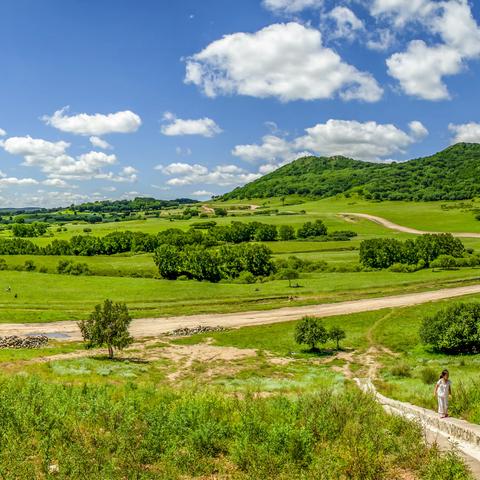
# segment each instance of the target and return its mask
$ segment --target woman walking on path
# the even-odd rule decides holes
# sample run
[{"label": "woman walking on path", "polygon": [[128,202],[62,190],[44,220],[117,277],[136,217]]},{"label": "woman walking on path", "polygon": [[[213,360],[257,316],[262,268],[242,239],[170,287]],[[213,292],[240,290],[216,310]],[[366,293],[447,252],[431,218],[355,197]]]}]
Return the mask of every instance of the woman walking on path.
[{"label": "woman walking on path", "polygon": [[434,395],[437,396],[438,404],[438,412],[442,418],[448,417],[448,406],[449,396],[452,393],[451,388],[451,382],[449,379],[449,373],[446,369],[441,372],[440,378],[436,384],[434,392]]}]

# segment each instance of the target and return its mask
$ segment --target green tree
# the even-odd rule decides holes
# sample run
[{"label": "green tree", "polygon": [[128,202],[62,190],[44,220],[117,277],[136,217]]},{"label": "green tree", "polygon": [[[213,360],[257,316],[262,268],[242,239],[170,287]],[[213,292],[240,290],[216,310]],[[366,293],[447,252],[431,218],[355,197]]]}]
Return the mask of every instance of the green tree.
[{"label": "green tree", "polygon": [[280,240],[285,241],[294,240],[295,238],[295,229],[290,225],[281,225],[279,228],[278,233]]},{"label": "green tree", "polygon": [[336,342],[336,347],[338,351],[340,348],[340,341],[346,338],[346,334],[344,330],[338,326],[332,326],[329,331],[329,338],[334,341]]},{"label": "green tree", "polygon": [[227,210],[224,208],[219,207],[215,207],[214,210],[214,214],[219,217],[226,217],[228,214]]},{"label": "green tree", "polygon": [[284,268],[278,272],[277,277],[278,278],[282,280],[288,280],[290,289],[292,287],[292,283],[291,285],[292,280],[298,279],[299,275],[298,271],[291,268]]},{"label": "green tree", "polygon": [[170,280],[175,280],[182,274],[183,268],[183,256],[180,248],[176,246],[164,244],[159,247],[155,250],[153,259],[158,268],[161,277]]},{"label": "green tree", "polygon": [[323,236],[327,235],[327,228],[324,223],[320,220],[316,220],[315,222],[307,222],[300,227],[297,232],[297,238],[306,238]]},{"label": "green tree", "polygon": [[434,315],[423,319],[419,332],[422,343],[432,346],[434,350],[450,354],[473,353],[480,353],[480,303],[458,303],[441,310]]},{"label": "green tree", "polygon": [[275,241],[277,238],[277,228],[275,225],[265,224],[260,224],[257,228],[255,232],[254,239],[257,241]]},{"label": "green tree", "polygon": [[102,304],[96,305],[94,310],[87,320],[83,320],[78,323],[80,329],[87,348],[99,347],[107,345],[109,358],[113,358],[115,349],[121,350],[132,343],[133,339],[129,333],[128,328],[132,319],[125,303],[114,303],[108,299]]},{"label": "green tree", "polygon": [[328,332],[320,318],[312,316],[304,316],[296,326],[294,335],[295,341],[299,344],[305,344],[309,346],[311,350],[314,350],[318,344],[325,344],[329,338]]}]

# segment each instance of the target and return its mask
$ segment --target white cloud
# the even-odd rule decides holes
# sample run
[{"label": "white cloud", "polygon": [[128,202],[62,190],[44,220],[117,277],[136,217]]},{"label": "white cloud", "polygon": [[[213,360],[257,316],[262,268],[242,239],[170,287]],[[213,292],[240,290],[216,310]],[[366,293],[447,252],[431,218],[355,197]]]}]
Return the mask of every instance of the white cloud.
[{"label": "white cloud", "polygon": [[214,195],[214,193],[209,191],[203,190],[198,190],[192,193],[193,196],[202,197],[210,197]]},{"label": "white cloud", "polygon": [[459,73],[462,68],[462,57],[456,50],[444,45],[440,45],[432,47],[427,46],[423,40],[414,40],[409,45],[407,51],[392,55],[387,61],[388,73],[399,81],[403,91],[409,95],[415,96],[427,100],[439,100],[446,99],[450,97],[447,87],[443,81],[443,77],[447,75],[453,75]]},{"label": "white cloud", "polygon": [[118,174],[111,172],[104,172],[103,168],[112,166],[117,163],[117,158],[114,154],[108,155],[103,152],[93,151],[74,157],[66,154],[70,144],[62,141],[56,142],[51,142],[41,139],[36,139],[28,137],[12,137],[5,140],[1,146],[10,154],[24,156],[23,165],[40,168],[49,178],[61,178],[75,180],[101,179],[113,181],[136,181],[136,172],[131,171],[132,167],[126,167]]},{"label": "white cloud", "polygon": [[319,31],[294,22],[286,24],[277,24],[271,25],[255,33],[237,33],[225,36],[209,45],[203,50],[187,59],[187,69],[185,81],[199,86],[208,97],[220,95],[236,94],[262,98],[275,97],[283,101],[327,99],[339,96],[345,100],[361,100],[373,103],[381,98],[383,91],[371,74],[357,70],[354,66],[345,63],[337,53],[322,45],[322,37]]},{"label": "white cloud", "polygon": [[480,28],[473,17],[471,7],[467,0],[447,0],[443,1],[421,0],[375,0],[371,10],[373,15],[383,16],[391,20],[397,28],[401,28],[408,22],[413,22],[426,28],[429,33],[440,37],[443,43],[428,45],[422,40],[415,40],[409,43],[406,51],[394,54],[387,60],[388,72],[394,78],[399,81],[401,89],[407,94],[428,100],[439,100],[451,98],[447,86],[444,82],[444,77],[462,72],[466,60],[474,59],[480,57]]},{"label": "white cloud", "polygon": [[413,121],[409,123],[409,127],[412,138],[416,140],[421,140],[428,136],[429,132],[428,130],[421,122],[417,121]]},{"label": "white cloud", "polygon": [[67,189],[78,188],[77,186],[69,184],[65,180],[58,178],[48,178],[41,183],[44,185],[59,188],[65,188]]},{"label": "white cloud", "polygon": [[27,158],[33,157],[38,158],[48,158],[61,156],[65,153],[70,144],[63,141],[55,142],[51,142],[41,139],[35,139],[27,136],[25,137],[11,137],[3,142],[3,147],[9,154],[25,156],[28,163]]},{"label": "white cloud", "polygon": [[5,174],[5,173],[0,171],[0,188],[6,186],[25,186],[36,185],[40,182],[32,178],[24,178],[10,177]]},{"label": "white cloud", "polygon": [[203,175],[208,173],[208,169],[202,165],[196,164],[190,164],[179,162],[175,162],[166,166],[158,165],[154,168],[167,175]]},{"label": "white cloud", "polygon": [[306,134],[289,141],[270,135],[264,137],[261,145],[240,145],[234,148],[233,154],[245,160],[264,164],[260,168],[260,173],[266,173],[301,156],[312,154],[323,156],[341,155],[361,160],[374,161],[379,161],[397,153],[403,153],[407,147],[425,137],[429,132],[419,121],[409,123],[409,132],[404,131],[391,124],[379,124],[372,121],[363,123],[355,121],[331,120],[306,129]]},{"label": "white cloud", "polygon": [[364,24],[351,9],[343,6],[337,6],[327,14],[327,18],[331,19],[335,24],[335,29],[331,36],[333,38],[344,38],[349,40],[353,40],[359,31],[364,31]]},{"label": "white cloud", "polygon": [[373,16],[379,16],[390,17],[398,28],[402,26],[407,22],[413,20],[418,20],[419,16],[425,16],[429,14],[434,7],[431,0],[373,0],[370,11]]},{"label": "white cloud", "polygon": [[0,137],[3,136],[5,136],[7,134],[6,131],[0,128]]},{"label": "white cloud", "polygon": [[68,107],[57,111],[51,116],[47,116],[42,117],[45,123],[65,132],[81,135],[86,135],[99,136],[111,133],[131,133],[137,131],[142,123],[141,118],[130,110],[107,114],[94,114],[92,115],[84,113],[70,116],[66,115]]},{"label": "white cloud", "polygon": [[452,144],[457,143],[463,142],[468,143],[480,143],[480,123],[471,122],[464,124],[449,124],[449,130],[456,135],[452,139]]},{"label": "white cloud", "polygon": [[104,149],[111,149],[113,148],[108,142],[101,138],[96,136],[90,136],[89,140],[93,147]]},{"label": "white cloud", "polygon": [[275,13],[297,13],[305,9],[310,8],[320,8],[323,4],[323,0],[263,0],[262,5],[267,9]]},{"label": "white cloud", "polygon": [[391,48],[394,43],[396,39],[395,34],[389,29],[378,29],[371,32],[367,41],[366,46],[371,50],[380,52],[385,51]]},{"label": "white cloud", "polygon": [[163,119],[171,123],[161,126],[161,132],[165,135],[169,136],[192,135],[197,135],[209,138],[214,136],[222,132],[222,129],[217,125],[215,121],[207,117],[199,119],[178,119],[170,112],[166,112]]},{"label": "white cloud", "polygon": [[210,169],[202,165],[197,164],[193,165],[174,163],[164,167],[158,166],[157,168],[167,175],[172,176],[166,183],[171,186],[182,186],[194,184],[205,184],[223,186],[236,186],[244,184],[259,178],[259,174],[251,173],[235,165],[219,165],[210,170]]}]

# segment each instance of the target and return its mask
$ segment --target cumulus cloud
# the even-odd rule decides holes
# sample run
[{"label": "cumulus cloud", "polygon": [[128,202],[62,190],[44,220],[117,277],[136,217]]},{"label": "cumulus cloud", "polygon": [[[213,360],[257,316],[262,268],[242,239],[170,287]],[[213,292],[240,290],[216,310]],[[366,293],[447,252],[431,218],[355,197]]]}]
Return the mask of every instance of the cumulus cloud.
[{"label": "cumulus cloud", "polygon": [[103,152],[93,151],[74,157],[70,156],[67,151],[71,144],[63,141],[52,142],[41,139],[27,137],[11,137],[3,142],[2,146],[9,154],[24,156],[23,165],[40,168],[49,178],[60,178],[80,180],[101,179],[116,181],[136,181],[136,172],[129,171],[134,167],[126,167],[118,174],[102,171],[106,167],[110,167],[117,163],[117,157],[113,154],[109,155]]},{"label": "cumulus cloud", "polygon": [[206,190],[198,190],[192,193],[193,196],[202,197],[210,197],[214,195],[214,193]]},{"label": "cumulus cloud", "polygon": [[170,136],[193,135],[197,135],[210,138],[222,132],[222,129],[217,125],[215,121],[207,117],[199,119],[180,119],[170,112],[166,112],[163,119],[169,123],[161,127],[161,132],[165,135]]},{"label": "cumulus cloud", "polygon": [[388,73],[399,82],[401,88],[406,94],[427,100],[439,100],[451,98],[448,89],[444,81],[444,76],[455,75],[462,71],[466,60],[480,57],[480,28],[473,16],[471,7],[467,0],[451,0],[438,2],[430,0],[411,0],[407,2],[400,0],[375,0],[371,10],[372,14],[389,18],[396,27],[402,27],[408,22],[414,22],[425,27],[430,34],[437,36],[443,41],[429,46],[422,40],[414,40],[408,44],[406,51],[397,53],[387,59]]},{"label": "cumulus cloud", "polygon": [[6,131],[1,128],[0,129],[0,137],[2,136],[6,136],[7,132],[6,134]]},{"label": "cumulus cloud", "polygon": [[59,178],[48,178],[41,183],[44,185],[59,188],[63,188],[67,189],[78,188],[77,186],[70,184],[64,180]]},{"label": "cumulus cloud", "polygon": [[455,135],[452,139],[452,144],[457,143],[463,142],[468,143],[480,143],[480,123],[471,122],[464,124],[449,124],[449,130]]},{"label": "cumulus cloud", "polygon": [[322,34],[318,30],[292,22],[287,24],[274,24],[254,33],[234,33],[212,43],[203,50],[187,59],[185,82],[199,86],[208,97],[223,95],[236,94],[262,98],[275,97],[282,101],[327,99],[339,96],[345,100],[362,100],[368,102],[375,102],[381,98],[383,91],[373,76],[369,73],[360,71],[342,60],[336,52],[322,45]]},{"label": "cumulus cloud", "polygon": [[305,9],[310,8],[320,8],[323,4],[323,0],[263,0],[262,5],[267,9],[277,14],[282,13],[296,13],[300,12]]},{"label": "cumulus cloud", "polygon": [[409,95],[415,96],[427,100],[439,100],[446,99],[450,97],[447,87],[443,81],[443,76],[458,74],[462,68],[462,58],[458,51],[445,45],[429,46],[422,40],[414,40],[409,45],[407,51],[392,55],[387,61],[388,73],[399,81],[403,91]]},{"label": "cumulus cloud", "polygon": [[158,166],[155,168],[166,175],[173,176],[166,183],[171,186],[182,186],[194,184],[206,184],[222,186],[236,186],[244,184],[259,178],[259,174],[251,173],[235,165],[219,165],[210,170],[205,166],[197,164],[192,165],[180,163],[173,163],[166,166]]},{"label": "cumulus cloud", "polygon": [[260,173],[267,173],[277,167],[309,153],[324,156],[341,155],[361,160],[372,161],[380,161],[394,154],[403,153],[407,147],[425,137],[429,133],[421,122],[415,121],[410,123],[408,132],[400,129],[392,124],[379,124],[372,121],[363,123],[355,121],[335,120],[331,119],[325,123],[316,125],[305,130],[306,134],[289,141],[270,135],[264,137],[261,145],[237,145],[231,153],[249,162],[264,163],[260,168]]},{"label": "cumulus cloud", "polygon": [[6,186],[25,186],[36,185],[39,183],[36,179],[30,178],[23,178],[11,177],[4,173],[5,172],[0,171],[0,188]]},{"label": "cumulus cloud", "polygon": [[364,24],[351,9],[343,6],[337,6],[327,14],[327,18],[334,22],[335,26],[334,30],[331,35],[332,38],[344,38],[352,41],[356,36],[358,32],[364,31]]},{"label": "cumulus cloud", "polygon": [[84,113],[70,116],[67,115],[68,107],[58,110],[51,116],[46,115],[42,117],[45,123],[64,132],[81,135],[85,135],[100,136],[111,133],[132,133],[138,130],[142,123],[141,118],[130,110],[107,114],[94,114],[92,115]]},{"label": "cumulus cloud", "polygon": [[104,149],[104,150],[113,148],[108,142],[101,138],[96,136],[90,136],[89,140],[93,147]]}]

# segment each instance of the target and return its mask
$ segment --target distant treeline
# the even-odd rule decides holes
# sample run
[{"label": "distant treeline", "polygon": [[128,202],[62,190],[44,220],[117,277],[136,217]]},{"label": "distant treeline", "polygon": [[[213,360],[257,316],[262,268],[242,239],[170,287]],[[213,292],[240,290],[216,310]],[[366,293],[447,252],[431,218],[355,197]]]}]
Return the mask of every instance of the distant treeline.
[{"label": "distant treeline", "polygon": [[207,248],[202,245],[194,245],[187,248],[170,245],[163,245],[155,250],[154,259],[161,277],[170,280],[175,280],[181,277],[203,281],[217,282],[223,279],[234,279],[243,274],[249,274],[255,277],[268,276],[275,271],[275,266],[271,258],[271,250],[264,245],[254,244],[242,244],[240,245],[224,245],[217,248]]},{"label": "distant treeline", "polygon": [[[29,240],[22,238],[6,238],[0,239],[0,255],[23,255],[27,254],[42,255],[78,255],[82,256],[105,255],[110,255],[130,252],[134,253],[153,252],[161,245],[170,245],[182,248],[188,245],[199,245],[205,247],[210,247],[226,243],[240,243],[254,241],[261,241],[290,240],[296,238],[306,239],[310,238],[326,240],[330,239],[341,240],[347,240],[356,234],[352,232],[334,232],[329,236],[327,229],[321,220],[314,222],[307,222],[295,230],[292,226],[284,225],[279,227],[258,222],[233,222],[229,225],[223,226],[210,225],[206,230],[200,223],[197,227],[186,231],[178,229],[170,229],[154,234],[127,231],[121,232],[113,232],[102,237],[90,235],[80,235],[74,236],[69,240],[54,239],[51,243],[45,246],[40,246]],[[27,226],[34,228],[32,224]]]},{"label": "distant treeline", "polygon": [[461,258],[465,253],[465,248],[463,244],[459,239],[454,237],[449,233],[443,234],[430,234],[422,235],[413,240],[409,239],[403,242],[395,239],[371,239],[362,241],[360,245],[360,262],[367,267],[377,269],[386,269],[396,264],[415,265],[418,269],[430,266],[432,262],[441,256],[450,256],[454,258]]}]

